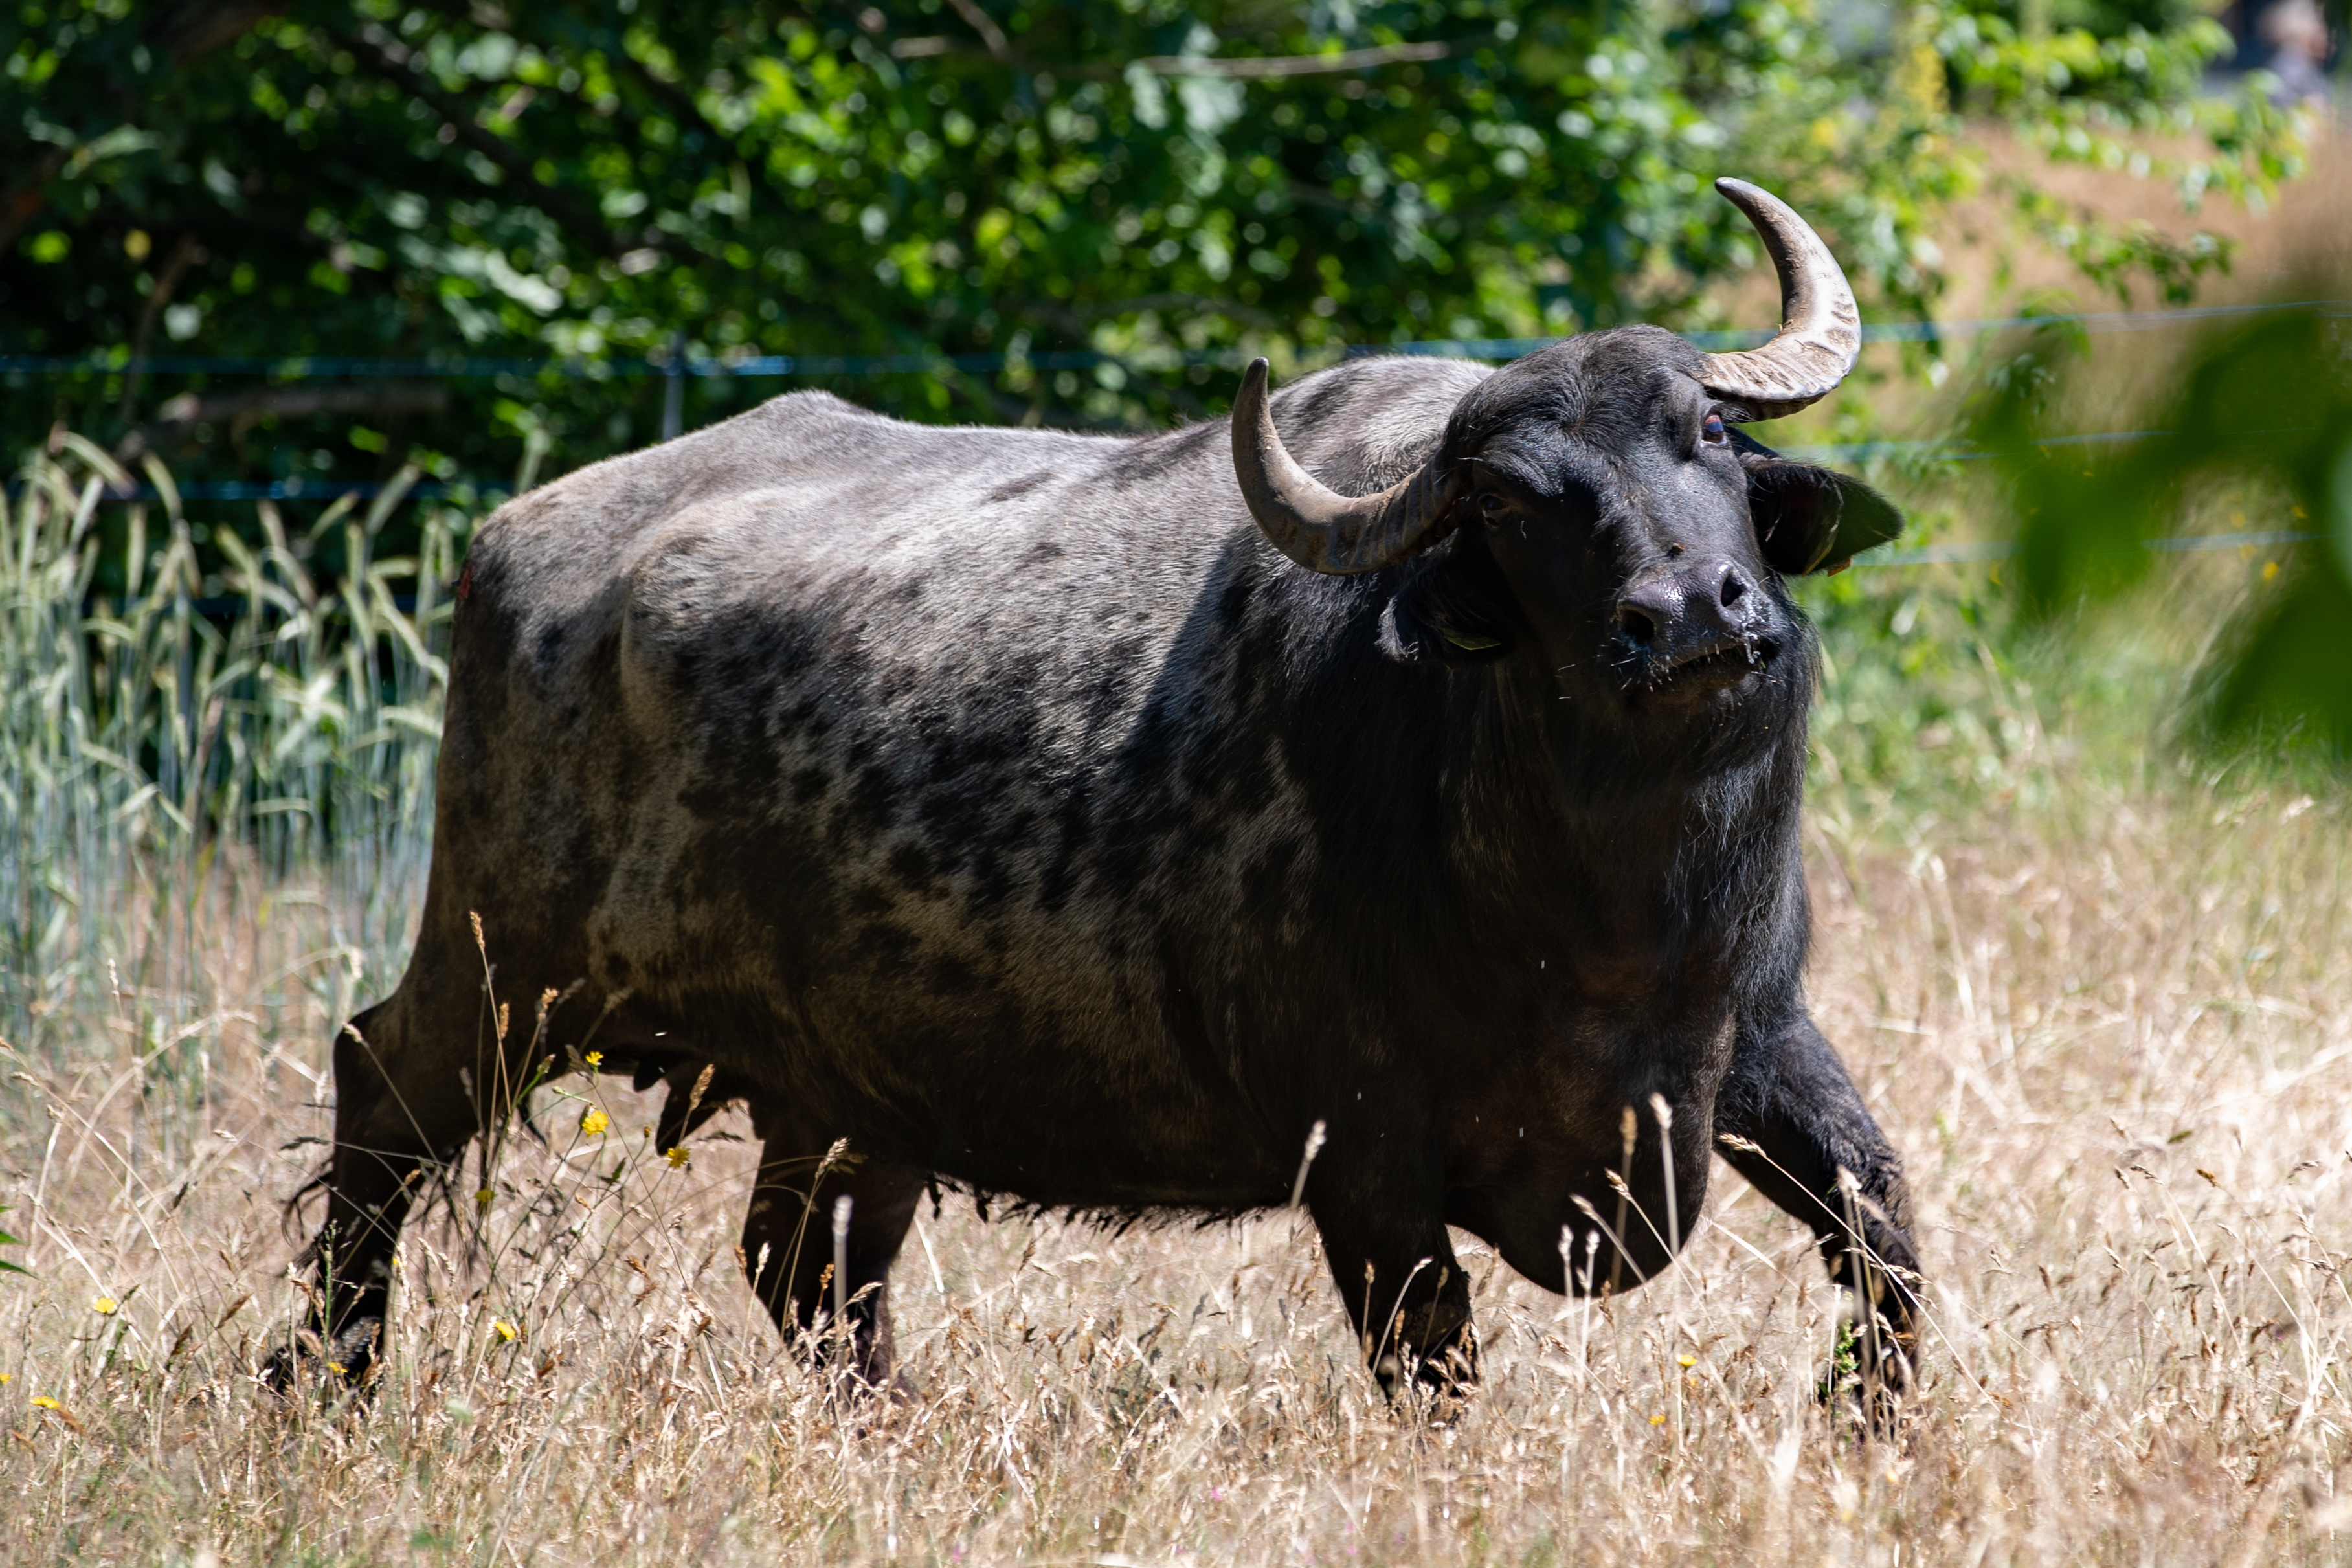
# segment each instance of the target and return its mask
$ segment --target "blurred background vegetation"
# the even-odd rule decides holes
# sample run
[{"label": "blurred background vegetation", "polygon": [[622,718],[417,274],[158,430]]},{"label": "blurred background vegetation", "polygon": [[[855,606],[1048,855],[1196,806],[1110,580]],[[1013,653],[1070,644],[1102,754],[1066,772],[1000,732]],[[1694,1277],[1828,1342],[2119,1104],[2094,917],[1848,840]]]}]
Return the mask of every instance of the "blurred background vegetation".
[{"label": "blurred background vegetation", "polygon": [[[2088,291],[2155,302],[2185,300],[2228,253],[2200,205],[2263,200],[2305,166],[2298,122],[2253,79],[2208,80],[2236,46],[2194,0],[1600,0],[1570,5],[1511,0],[885,0],[800,5],[585,0],[398,4],[392,0],[17,0],[5,26],[0,216],[1,425],[21,444],[60,422],[119,452],[162,451],[185,482],[386,480],[410,460],[439,482],[556,472],[658,437],[673,357],[700,370],[680,389],[688,428],[791,387],[819,384],[909,418],[1123,426],[1218,412],[1242,357],[1411,341],[1518,339],[1643,320],[1688,329],[1769,325],[1769,306],[1727,314],[1727,293],[1761,258],[1711,179],[1733,172],[1780,192],[1823,229],[1879,317],[1931,315],[1949,288],[1952,204],[1989,196],[2002,221],[2069,258]],[[2054,161],[2171,188],[2174,223],[2116,222],[2052,195],[2039,171]],[[906,355],[902,374],[762,375],[760,360]],[[1982,140],[1994,125],[2022,152],[1997,167]]]},{"label": "blurred background vegetation", "polygon": [[[2352,422],[2340,142],[2324,102],[2242,64],[2257,30],[2186,0],[1653,0],[1649,3],[912,0],[821,5],[21,0],[0,28],[0,429],[16,460],[0,533],[0,1034],[37,1040],[110,988],[176,995],[199,970],[207,889],[251,875],[340,911],[339,959],[309,973],[330,1016],[390,983],[424,863],[449,584],[472,531],[500,494],[806,386],[913,419],[1135,427],[1221,414],[1244,358],[1265,352],[1287,373],[1380,348],[1510,357],[1546,337],[1637,320],[1717,335],[1770,323],[1771,274],[1711,178],[1732,172],[1781,192],[1824,232],[1886,336],[1841,395],[1765,438],[1866,470],[1912,511],[1912,534],[1842,577],[1801,584],[1831,665],[1816,730],[1816,824],[1828,834],[1925,843],[1939,820],[2248,766],[2326,789],[2352,740]],[[2082,312],[2307,302],[2105,336]],[[2047,319],[1989,333],[1953,317]]]}]

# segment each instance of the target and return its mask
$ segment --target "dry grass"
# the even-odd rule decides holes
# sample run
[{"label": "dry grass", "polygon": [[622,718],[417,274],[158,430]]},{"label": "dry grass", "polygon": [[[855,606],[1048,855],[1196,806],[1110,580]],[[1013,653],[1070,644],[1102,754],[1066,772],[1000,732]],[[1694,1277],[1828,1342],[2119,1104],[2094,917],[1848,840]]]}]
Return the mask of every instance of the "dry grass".
[{"label": "dry grass", "polygon": [[371,1400],[281,1407],[254,1385],[257,1360],[302,1308],[279,1208],[321,1152],[324,1040],[367,956],[344,942],[340,899],[220,859],[183,918],[184,985],[56,1020],[0,1103],[0,1184],[36,1278],[0,1280],[7,1553],[12,1561],[641,1562],[793,1560],[1023,1563],[1642,1561],[2246,1563],[2347,1555],[2347,1254],[2352,1197],[2352,1050],[2344,810],[2279,784],[2080,765],[2059,704],[1988,668],[1965,723],[1930,752],[1973,775],[1966,822],[1880,809],[1853,783],[1823,789],[1814,816],[1815,1004],[1912,1166],[1935,1306],[1924,1381],[1898,1442],[1865,1445],[1813,1401],[1836,1307],[1801,1235],[1726,1171],[1689,1258],[1657,1284],[1606,1306],[1570,1305],[1516,1282],[1474,1243],[1486,1387],[1450,1428],[1382,1407],[1360,1371],[1311,1238],[1278,1215],[1230,1229],[1122,1234],[929,1212],[894,1276],[910,1402],[844,1411],[758,1314],[732,1258],[748,1146],[710,1133],[679,1173],[646,1146],[651,1108],[608,1093],[609,1131],[583,1134],[580,1079],[541,1092],[548,1144],[509,1143],[470,1266],[466,1226],[412,1227],[389,1365]]}]

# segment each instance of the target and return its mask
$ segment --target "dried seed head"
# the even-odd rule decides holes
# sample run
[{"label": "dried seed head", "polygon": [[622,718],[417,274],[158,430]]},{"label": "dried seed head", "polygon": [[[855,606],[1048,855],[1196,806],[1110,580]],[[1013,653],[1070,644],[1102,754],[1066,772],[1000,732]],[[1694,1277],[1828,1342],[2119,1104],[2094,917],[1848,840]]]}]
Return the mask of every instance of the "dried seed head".
[{"label": "dried seed head", "polygon": [[1296,1176],[1288,1205],[1295,1210],[1302,1201],[1304,1186],[1314,1161],[1326,1142],[1327,1123],[1319,1118],[1313,1124],[1305,1144],[1302,1161]]}]

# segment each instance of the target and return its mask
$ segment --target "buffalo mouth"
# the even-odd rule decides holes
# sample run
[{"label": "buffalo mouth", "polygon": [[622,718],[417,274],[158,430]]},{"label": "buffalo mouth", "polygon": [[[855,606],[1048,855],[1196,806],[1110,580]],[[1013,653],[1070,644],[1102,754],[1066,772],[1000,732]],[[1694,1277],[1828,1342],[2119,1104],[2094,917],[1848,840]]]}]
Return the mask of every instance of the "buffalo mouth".
[{"label": "buffalo mouth", "polygon": [[1779,649],[1775,639],[1754,635],[1709,638],[1675,650],[1642,649],[1622,665],[1629,695],[1681,702],[1698,700],[1766,675]]}]

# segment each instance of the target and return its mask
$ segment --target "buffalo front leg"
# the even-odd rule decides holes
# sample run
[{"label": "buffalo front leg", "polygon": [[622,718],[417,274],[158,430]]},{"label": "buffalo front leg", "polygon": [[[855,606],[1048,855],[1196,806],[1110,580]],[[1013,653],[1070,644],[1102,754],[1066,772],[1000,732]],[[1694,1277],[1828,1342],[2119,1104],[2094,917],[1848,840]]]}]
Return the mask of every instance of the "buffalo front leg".
[{"label": "buffalo front leg", "polygon": [[1916,1354],[1921,1279],[1910,1230],[1909,1196],[1899,1157],[1868,1111],[1841,1059],[1810,1018],[1801,1013],[1782,1028],[1742,1036],[1717,1108],[1718,1141],[1724,1157],[1769,1200],[1812,1228],[1831,1275],[1853,1298],[1860,1370],[1866,1388],[1898,1390],[1906,1384]]},{"label": "buffalo front leg", "polygon": [[[448,996],[422,995],[411,978],[388,1001],[358,1016],[338,1037],[331,1055],[336,1100],[334,1142],[326,1178],[328,1213],[308,1252],[315,1278],[310,1327],[327,1369],[355,1383],[366,1377],[380,1346],[390,1289],[393,1254],[403,1224],[428,1172],[454,1158],[478,1129],[475,1107],[457,1068],[470,1059],[480,1000],[479,987],[458,984]],[[287,1386],[306,1347],[300,1340],[273,1355],[264,1373],[273,1385]]]},{"label": "buffalo front leg", "polygon": [[1463,1394],[1476,1382],[1476,1352],[1468,1281],[1454,1254],[1444,1218],[1444,1189],[1437,1173],[1360,1164],[1337,1147],[1325,1151],[1313,1168],[1307,1194],[1308,1210],[1321,1235],[1328,1260],[1368,1364],[1384,1393],[1393,1397],[1406,1380],[1444,1396]]},{"label": "buffalo front leg", "polygon": [[[743,1267],[753,1289],[784,1333],[815,1334],[819,1360],[833,1362],[846,1342],[848,1368],[867,1385],[880,1387],[889,1379],[892,1353],[887,1279],[925,1189],[926,1173],[861,1158],[854,1146],[829,1163],[824,1143],[762,1129],[763,1157],[742,1233]],[[836,1223],[845,1226],[836,1247]]]}]

